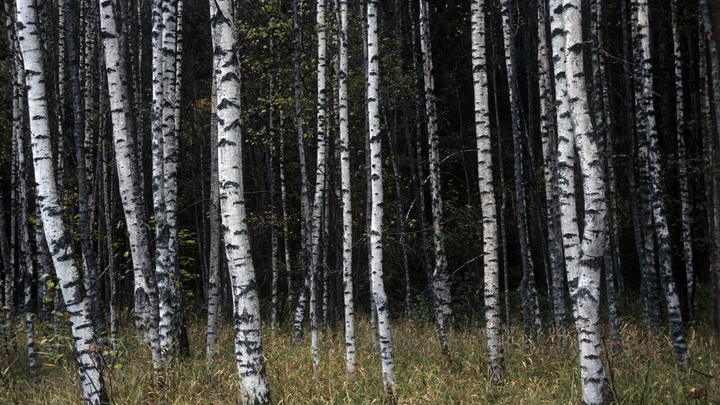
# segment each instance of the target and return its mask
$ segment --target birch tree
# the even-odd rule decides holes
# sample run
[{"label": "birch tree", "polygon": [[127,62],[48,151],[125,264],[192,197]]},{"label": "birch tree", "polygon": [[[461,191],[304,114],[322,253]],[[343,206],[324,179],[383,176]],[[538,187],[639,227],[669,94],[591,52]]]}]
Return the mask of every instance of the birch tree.
[{"label": "birch tree", "polygon": [[580,372],[583,404],[602,404],[607,402],[607,380],[600,354],[601,338],[599,328],[600,278],[606,217],[606,206],[602,167],[593,127],[590,119],[587,94],[584,79],[582,43],[582,19],[580,2],[576,0],[551,0],[550,5],[552,12],[551,21],[558,114],[558,160],[565,170],[558,180],[562,204],[563,199],[571,204],[575,197],[574,193],[568,192],[573,166],[568,166],[573,153],[568,147],[575,146],[579,163],[585,214],[582,237],[569,235],[577,225],[577,212],[561,209],[561,225],[564,238],[566,265],[569,279],[577,279],[574,293],[576,326],[579,342]]},{"label": "birch tree", "polygon": [[220,211],[217,145],[218,134],[217,111],[217,77],[213,75],[212,82],[210,136],[210,157],[211,161],[210,182],[209,220],[210,246],[209,269],[207,295],[208,303],[208,314],[206,338],[206,360],[211,363],[215,361],[218,350],[217,343],[218,321],[220,301],[220,288],[219,283],[221,267],[221,234]]},{"label": "birch tree", "polygon": [[521,289],[523,312],[524,331],[526,338],[536,337],[542,334],[542,329],[531,253],[525,206],[524,177],[522,145],[523,139],[520,128],[517,74],[517,60],[514,35],[515,25],[513,12],[510,7],[509,0],[501,0],[502,22],[505,54],[505,63],[511,107],[511,115],[514,151],[516,206],[516,217],[518,225],[522,260],[523,275]]},{"label": "birch tree", "polygon": [[[712,284],[713,303],[713,326],[716,336],[720,334],[720,285],[720,185],[718,181],[720,177],[716,174],[720,168],[720,160],[718,156],[717,141],[713,136],[711,128],[709,131],[706,149],[712,148],[714,153],[710,156],[710,167],[714,174],[712,178],[712,214],[710,220],[711,237],[713,249],[713,253],[711,257],[710,272]],[[707,48],[709,52],[709,66],[712,86],[713,114],[709,112],[705,115],[715,117],[715,128],[720,128],[720,62],[718,58],[718,52],[717,43],[714,36],[708,8],[707,0],[700,0],[700,11],[702,16],[703,32],[707,39]]]},{"label": "birch tree", "polygon": [[371,197],[372,201],[371,216],[371,224],[369,232],[371,253],[370,274],[371,289],[377,310],[378,322],[378,334],[384,386],[387,394],[394,397],[397,390],[394,372],[394,356],[388,304],[383,281],[383,254],[382,237],[383,207],[382,157],[379,104],[379,87],[380,83],[379,60],[379,45],[377,17],[377,0],[367,0],[367,35],[368,57],[367,99],[369,118],[370,161],[371,179]]},{"label": "birch tree", "polygon": [[547,210],[548,246],[551,266],[552,288],[552,294],[551,298],[555,328],[561,342],[565,343],[567,331],[567,321],[565,311],[565,293],[563,271],[563,261],[562,238],[558,221],[558,200],[556,172],[557,168],[557,144],[556,127],[553,112],[553,105],[554,101],[550,68],[550,57],[548,49],[548,21],[547,2],[543,0],[538,0],[538,81],[540,101],[540,126],[544,164],[543,172],[545,181],[545,189],[547,204]]},{"label": "birch tree", "polygon": [[341,170],[341,198],[342,220],[342,260],[343,276],[342,281],[343,289],[346,366],[348,374],[352,377],[355,373],[356,364],[354,300],[352,265],[352,214],[349,137],[348,89],[347,81],[348,75],[348,25],[347,0],[339,0],[339,37],[339,67],[338,71],[339,97],[339,137],[338,148],[340,152]]},{"label": "birch tree", "polygon": [[61,205],[55,182],[55,175],[52,163],[52,149],[48,116],[47,95],[45,89],[45,73],[42,57],[42,47],[39,41],[37,7],[32,0],[21,0],[17,3],[17,34],[25,71],[28,105],[32,138],[32,151],[37,193],[47,237],[67,309],[71,316],[71,325],[79,369],[80,381],[84,402],[88,404],[105,404],[109,402],[103,379],[103,362],[101,351],[97,349],[96,337],[94,333],[89,300],[83,289],[79,273],[61,217]]},{"label": "birch tree", "polygon": [[237,42],[233,24],[233,5],[231,1],[219,0],[210,3],[210,14],[213,49],[213,67],[217,85],[218,167],[220,205],[226,254],[231,277],[234,315],[233,325],[235,337],[235,355],[239,378],[241,401],[248,403],[258,404],[270,402],[269,390],[262,351],[259,299],[254,268],[250,252],[242,172],[243,167],[240,86],[240,74],[236,51]]},{"label": "birch tree", "polygon": [[678,293],[675,286],[672,269],[672,255],[663,194],[661,187],[661,175],[659,142],[656,128],[653,101],[653,79],[650,56],[648,4],[645,0],[640,0],[634,4],[634,16],[633,20],[636,27],[636,35],[634,41],[634,51],[639,62],[637,84],[641,92],[640,96],[636,101],[636,110],[637,118],[636,125],[639,141],[641,161],[645,162],[648,172],[651,211],[658,250],[658,261],[660,272],[660,278],[666,298],[668,314],[676,362],[680,369],[685,369],[685,359],[687,355],[687,349]]},{"label": "birch tree", "polygon": [[478,182],[481,198],[481,203],[483,230],[484,291],[488,360],[488,369],[490,380],[497,385],[504,379],[505,369],[502,336],[502,327],[499,297],[499,269],[497,214],[493,176],[490,130],[488,89],[485,35],[484,1],[476,0],[471,3],[471,24],[473,72],[476,141],[478,160]]},{"label": "birch tree", "polygon": [[123,85],[119,47],[119,34],[117,29],[115,4],[109,0],[100,0],[100,19],[105,59],[115,153],[121,201],[123,206],[130,244],[130,249],[133,263],[135,322],[139,336],[148,335],[151,345],[152,359],[157,378],[161,378],[161,352],[158,327],[159,321],[157,287],[150,260],[148,236],[144,221],[143,200],[138,170],[136,165],[137,157],[136,145],[129,129],[126,111],[130,111],[130,101],[122,89]]},{"label": "birch tree", "polygon": [[325,0],[319,0],[316,5],[317,47],[317,128],[316,132],[317,148],[315,190],[312,206],[312,219],[310,225],[311,235],[310,244],[311,248],[310,265],[310,311],[311,347],[314,369],[317,373],[318,357],[318,333],[317,329],[318,305],[318,281],[320,265],[320,244],[323,214],[325,203],[326,171],[326,155],[327,151],[326,130],[326,84],[327,74],[326,59],[327,45],[325,21]]},{"label": "birch tree", "polygon": [[441,192],[439,139],[437,125],[437,116],[434,90],[434,78],[432,74],[433,66],[430,40],[429,19],[429,4],[427,0],[420,0],[420,39],[423,58],[424,84],[429,152],[431,196],[431,207],[433,222],[433,236],[435,252],[435,265],[430,277],[430,281],[440,344],[442,352],[445,356],[450,356],[445,327],[445,319],[451,315],[451,298],[449,286],[449,277],[447,273],[447,259],[442,225],[443,219],[443,209]]},{"label": "birch tree", "polygon": [[693,309],[694,283],[694,274],[692,241],[690,225],[691,220],[690,213],[690,201],[688,171],[686,157],[685,132],[684,96],[682,66],[682,55],[680,37],[678,26],[679,20],[677,0],[672,0],[672,23],[675,79],[676,129],[678,146],[677,153],[678,177],[680,189],[683,255],[687,284],[687,295],[689,303],[689,308]]}]

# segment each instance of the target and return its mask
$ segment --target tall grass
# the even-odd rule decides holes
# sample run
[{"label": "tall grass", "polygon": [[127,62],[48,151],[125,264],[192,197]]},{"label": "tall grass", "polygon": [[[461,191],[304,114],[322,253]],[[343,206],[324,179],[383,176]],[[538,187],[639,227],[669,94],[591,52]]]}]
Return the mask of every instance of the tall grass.
[{"label": "tall grass", "polygon": [[[396,376],[398,384],[397,403],[404,404],[572,404],[581,403],[576,342],[571,338],[565,348],[549,337],[532,344],[526,353],[521,335],[517,334],[505,348],[507,378],[504,384],[496,387],[489,383],[486,370],[484,329],[475,327],[458,327],[450,331],[448,339],[453,357],[449,360],[441,355],[433,324],[395,321],[393,325]],[[676,371],[671,341],[666,330],[647,336],[641,324],[625,323],[622,327],[624,353],[614,356],[608,341],[603,354],[609,377],[614,382],[612,395],[618,404],[705,404],[720,403],[720,346],[704,325],[693,325],[688,331],[689,371],[684,373]],[[131,330],[125,330],[117,343],[117,352],[108,354],[107,383],[112,400],[117,404],[238,404],[238,383],[234,360],[231,325],[224,325],[218,333],[220,351],[216,365],[205,362],[203,322],[195,320],[190,326],[192,357],[184,359],[176,359],[161,388],[156,386],[148,350],[137,342]],[[276,337],[264,336],[264,352],[273,401],[277,404],[323,404],[327,403],[380,404],[389,402],[383,392],[379,355],[370,342],[368,320],[360,318],[357,329],[358,363],[356,378],[352,382],[345,374],[343,333],[326,332],[322,337],[318,373],[313,376],[309,337],[293,347],[289,330],[281,330]],[[11,342],[8,364],[1,365],[5,375],[0,382],[0,404],[76,404],[82,402],[70,338],[64,338],[57,342],[38,336],[41,362],[38,380],[28,381],[23,334],[17,332]]]}]

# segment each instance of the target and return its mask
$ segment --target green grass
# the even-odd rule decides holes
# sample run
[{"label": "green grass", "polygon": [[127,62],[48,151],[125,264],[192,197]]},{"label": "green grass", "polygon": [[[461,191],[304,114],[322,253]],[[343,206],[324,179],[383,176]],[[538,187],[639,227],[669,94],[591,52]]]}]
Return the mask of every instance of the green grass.
[{"label": "green grass", "polygon": [[[507,377],[503,385],[496,387],[489,383],[486,374],[484,329],[474,327],[457,327],[448,334],[453,359],[447,360],[441,355],[434,325],[396,320],[393,325],[396,376],[398,384],[397,402],[401,404],[457,404],[480,403],[505,404],[579,404],[581,395],[577,362],[577,345],[572,337],[564,348],[550,338],[533,344],[527,354],[519,334],[513,335],[513,343],[505,347]],[[705,326],[697,324],[688,330],[689,372],[679,373],[675,368],[671,342],[666,331],[647,337],[639,324],[627,323],[622,326],[624,352],[619,356],[613,356],[609,349],[602,352],[609,375],[611,366],[616,402],[623,404],[720,404],[720,346]],[[383,393],[379,356],[370,343],[368,320],[360,318],[357,332],[358,371],[354,381],[350,381],[345,372],[343,333],[321,335],[320,362],[317,375],[313,377],[309,337],[293,347],[289,330],[281,330],[276,337],[264,336],[264,352],[273,401],[277,404],[380,404],[388,402]],[[112,401],[117,404],[214,404],[239,403],[238,387],[230,325],[223,325],[219,334],[220,353],[216,364],[210,365],[205,362],[203,321],[197,320],[190,325],[192,357],[178,360],[167,375],[164,388],[156,388],[148,350],[137,342],[131,330],[124,330],[106,378]],[[8,363],[1,365],[6,374],[0,382],[0,404],[76,404],[81,402],[77,373],[69,338],[62,338],[58,345],[38,333],[40,357],[39,379],[31,383],[27,377],[23,333],[16,333],[11,341]],[[695,399],[685,397],[691,392],[705,392],[705,396]]]}]

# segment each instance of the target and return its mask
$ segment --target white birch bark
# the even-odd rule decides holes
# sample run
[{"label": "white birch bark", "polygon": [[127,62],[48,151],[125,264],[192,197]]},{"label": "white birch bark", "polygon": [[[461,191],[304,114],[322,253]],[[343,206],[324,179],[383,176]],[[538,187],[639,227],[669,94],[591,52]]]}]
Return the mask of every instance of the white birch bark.
[{"label": "white birch bark", "polygon": [[310,291],[311,295],[310,310],[311,347],[313,359],[313,366],[316,373],[319,359],[318,354],[318,332],[317,328],[318,308],[318,281],[320,265],[320,243],[324,205],[325,205],[326,152],[327,148],[326,135],[326,80],[327,76],[326,61],[327,44],[325,20],[325,0],[318,0],[316,10],[316,22],[318,39],[317,58],[317,129],[316,134],[317,148],[315,190],[312,208],[311,237],[310,279]]},{"label": "white birch bark", "polygon": [[680,369],[684,369],[687,355],[687,349],[679,299],[672,272],[672,256],[661,180],[660,154],[653,102],[653,77],[651,69],[650,53],[648,3],[644,0],[640,0],[634,4],[637,24],[637,31],[635,41],[635,47],[641,75],[638,79],[641,90],[641,97],[636,101],[638,120],[637,127],[639,139],[646,145],[640,152],[647,160],[648,173],[650,182],[650,198],[655,234],[657,240],[659,273],[666,299],[668,315],[676,362]]},{"label": "white birch bark", "polygon": [[97,348],[96,338],[94,333],[89,300],[83,289],[80,277],[61,216],[61,205],[55,182],[50,133],[44,69],[42,62],[42,48],[39,41],[36,7],[32,0],[19,0],[17,4],[17,34],[23,57],[26,80],[34,168],[37,193],[47,237],[67,309],[71,316],[72,330],[79,368],[80,380],[84,402],[88,404],[100,404],[109,403],[103,380],[103,363],[101,353]]},{"label": "white birch bark", "polygon": [[[580,2],[576,0],[551,0],[550,7],[553,12],[552,21],[553,46],[558,107],[567,106],[561,113],[567,114],[570,125],[560,125],[560,115],[558,121],[558,143],[569,143],[569,139],[574,139],[580,168],[585,213],[583,235],[579,240],[578,261],[569,262],[566,249],[566,264],[568,275],[577,274],[577,280],[575,316],[579,343],[580,371],[583,404],[602,404],[607,402],[607,381],[600,354],[601,338],[599,328],[600,278],[603,255],[603,245],[606,227],[606,204],[602,169],[599,152],[589,113],[588,100],[583,71],[582,32],[582,20]],[[577,212],[561,212],[561,224],[564,235],[566,225],[572,226],[572,217],[577,218]],[[561,181],[559,187],[569,187]],[[566,239],[566,246],[571,245]]]},{"label": "white birch bark", "polygon": [[153,363],[158,378],[161,378],[160,367],[161,355],[158,328],[159,317],[157,301],[157,289],[149,255],[149,244],[147,232],[143,219],[143,205],[135,158],[134,144],[128,130],[126,108],[129,102],[122,94],[122,80],[120,71],[119,48],[119,35],[117,29],[115,4],[110,0],[100,0],[100,19],[103,43],[115,149],[115,156],[121,200],[123,205],[130,243],[130,248],[133,264],[135,300],[135,321],[138,334],[142,337],[147,333],[150,341]]},{"label": "white birch bark", "polygon": [[177,166],[178,154],[178,138],[180,118],[180,96],[181,86],[179,82],[182,72],[177,70],[182,61],[179,55],[179,37],[182,7],[182,1],[178,0],[167,1],[163,11],[164,30],[163,35],[163,90],[164,94],[163,113],[163,177],[167,234],[167,242],[168,290],[171,313],[169,317],[170,323],[169,329],[170,333],[167,344],[175,351],[181,351],[187,354],[188,348],[182,303],[182,287],[180,274],[179,241],[177,224],[178,202]]},{"label": "white birch bark", "polygon": [[500,4],[502,16],[502,25],[504,45],[504,57],[507,74],[508,89],[510,98],[515,171],[516,214],[520,241],[523,275],[521,287],[523,314],[524,331],[526,338],[537,337],[542,334],[542,327],[539,310],[536,285],[534,275],[534,267],[531,253],[525,201],[523,155],[522,145],[523,139],[520,128],[517,70],[517,61],[515,39],[516,24],[514,20],[514,15],[508,0],[501,0]]},{"label": "white birch bark", "polygon": [[377,310],[378,322],[378,334],[382,364],[383,380],[386,393],[394,397],[397,388],[394,373],[394,357],[388,305],[383,280],[383,258],[382,235],[383,207],[382,168],[382,158],[379,105],[379,45],[377,18],[377,0],[369,0],[367,4],[368,50],[368,95],[367,99],[369,116],[369,123],[371,186],[372,207],[371,212],[371,225],[369,234],[371,252],[370,275],[373,294]]},{"label": "white birch bark", "polygon": [[538,5],[538,81],[540,100],[540,128],[542,139],[542,148],[544,163],[545,192],[547,204],[547,211],[548,243],[551,267],[552,285],[552,294],[551,298],[555,328],[561,343],[565,343],[567,336],[567,321],[565,311],[565,293],[563,272],[563,261],[562,238],[558,221],[558,200],[556,172],[557,168],[557,138],[553,104],[554,102],[550,69],[550,57],[548,49],[548,14],[546,1],[540,1]]},{"label": "white birch bark", "polygon": [[338,73],[339,89],[339,139],[338,148],[340,152],[341,170],[341,189],[342,231],[342,253],[344,312],[345,346],[346,366],[347,372],[351,377],[355,375],[356,362],[355,329],[354,297],[352,273],[352,214],[349,135],[348,82],[348,23],[347,0],[339,0],[339,69]]},{"label": "white birch bark", "polygon": [[689,184],[686,158],[684,105],[683,94],[682,53],[680,43],[680,34],[678,28],[678,13],[677,0],[672,0],[672,24],[674,56],[676,102],[676,129],[678,145],[678,179],[680,188],[683,258],[685,266],[687,285],[687,296],[690,308],[693,309],[694,291],[694,276],[692,240],[690,226],[691,219],[690,212],[690,203]]},{"label": "white birch bark", "polygon": [[270,403],[269,391],[262,351],[259,299],[253,263],[251,258],[243,187],[240,82],[240,71],[235,51],[237,42],[233,26],[233,6],[230,0],[218,0],[210,3],[210,13],[213,47],[213,62],[214,74],[217,78],[217,112],[218,134],[217,140],[219,177],[220,203],[226,254],[231,277],[234,313],[235,356],[239,378],[241,400],[246,403]]},{"label": "white birch bark", "polygon": [[431,195],[431,208],[433,220],[433,236],[435,252],[435,266],[430,278],[440,345],[443,354],[449,357],[449,348],[447,342],[445,327],[445,319],[452,315],[451,308],[451,298],[447,270],[447,258],[445,250],[444,233],[442,228],[443,208],[441,193],[440,162],[439,141],[437,130],[437,118],[434,88],[433,66],[430,40],[429,19],[429,3],[425,0],[420,0],[419,4],[420,16],[420,35],[421,49],[423,56],[424,86],[426,106],[428,140]]},{"label": "white birch bark", "polygon": [[489,379],[495,384],[499,384],[504,378],[505,370],[499,295],[499,268],[497,214],[493,176],[490,130],[488,88],[485,36],[484,0],[474,0],[471,5],[472,69],[473,73],[475,120],[476,141],[478,164],[478,183],[480,192],[483,230],[484,290]]},{"label": "white birch bark", "polygon": [[212,83],[211,116],[210,131],[210,156],[211,162],[210,185],[209,218],[210,248],[208,288],[208,316],[206,338],[206,360],[211,363],[215,361],[218,350],[217,343],[218,321],[220,298],[220,272],[222,267],[221,258],[221,234],[220,212],[217,146],[218,133],[217,116],[217,99],[216,95],[217,77],[213,74]]}]

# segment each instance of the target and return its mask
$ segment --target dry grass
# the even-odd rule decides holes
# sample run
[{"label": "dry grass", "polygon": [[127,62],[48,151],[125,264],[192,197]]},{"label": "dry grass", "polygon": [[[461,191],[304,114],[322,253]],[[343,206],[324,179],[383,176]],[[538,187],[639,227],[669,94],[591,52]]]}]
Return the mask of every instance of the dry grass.
[{"label": "dry grass", "polygon": [[[572,340],[564,348],[549,338],[536,343],[527,354],[518,334],[505,349],[508,378],[502,386],[494,387],[488,381],[486,373],[484,329],[468,327],[458,328],[449,333],[452,360],[446,360],[439,352],[434,325],[396,321],[393,330],[396,359],[395,370],[399,388],[396,400],[401,404],[457,404],[480,403],[507,404],[580,404],[580,392],[577,361],[577,345]],[[671,343],[666,331],[646,337],[640,324],[623,324],[624,353],[618,357],[604,350],[605,364],[614,382],[615,401],[624,404],[705,404],[720,403],[720,347],[705,326],[695,325],[688,332],[689,372],[680,374],[675,367]],[[361,318],[358,327],[358,371],[355,381],[350,381],[344,370],[344,349],[342,334],[327,333],[321,339],[319,371],[313,376],[308,337],[296,346],[291,345],[289,331],[281,331],[276,338],[264,337],[264,349],[272,396],[276,404],[319,404],[332,403],[379,404],[389,402],[383,393],[378,355],[370,343],[368,321]],[[205,363],[203,323],[199,321],[191,324],[191,358],[178,360],[166,379],[165,388],[156,388],[148,351],[137,343],[130,331],[125,331],[107,377],[111,398],[115,404],[217,404],[238,402],[237,376],[234,362],[231,329],[225,324],[219,335],[221,352],[215,365]],[[12,341],[8,364],[1,365],[6,373],[0,384],[0,404],[75,404],[81,402],[77,374],[69,339],[63,339],[57,348],[51,341],[40,341],[41,365],[37,382],[27,380],[23,333],[18,333]]]}]

